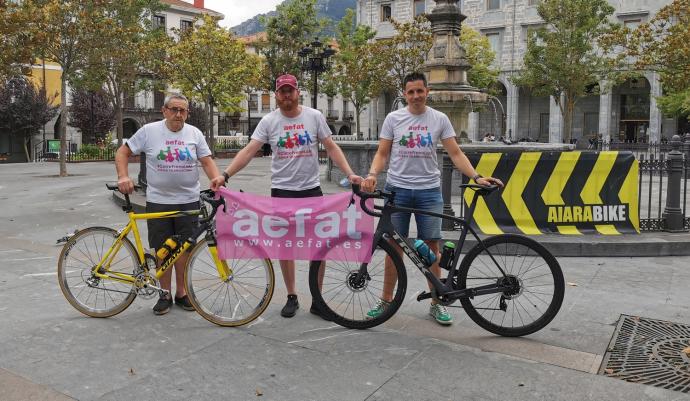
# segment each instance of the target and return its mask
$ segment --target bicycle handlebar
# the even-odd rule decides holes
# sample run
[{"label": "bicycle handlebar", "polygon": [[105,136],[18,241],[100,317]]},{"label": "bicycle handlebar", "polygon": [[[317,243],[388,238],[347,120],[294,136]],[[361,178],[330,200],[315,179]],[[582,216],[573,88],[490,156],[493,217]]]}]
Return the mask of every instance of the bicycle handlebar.
[{"label": "bicycle handlebar", "polygon": [[[352,192],[356,195],[360,197],[360,204],[363,211],[372,216],[377,217],[381,217],[383,213],[375,212],[367,207],[365,201],[370,198],[377,199],[383,199],[392,200],[396,196],[394,192],[390,193],[379,190],[372,192],[361,191],[359,184],[352,184]],[[498,185],[491,185],[485,186],[477,184],[462,184],[460,187],[474,190],[479,195],[485,196],[492,193],[496,190],[500,188]],[[384,206],[378,206],[374,205],[374,209],[382,210]]]},{"label": "bicycle handlebar", "polygon": [[200,199],[205,202],[210,204],[212,207],[212,212],[203,222],[212,220],[217,212],[218,208],[222,205],[225,210],[225,199],[221,196],[216,199],[216,194],[212,189],[208,189],[200,192]]},{"label": "bicycle handlebar", "polygon": [[[372,216],[377,217],[381,217],[383,213],[376,212],[368,208],[366,204],[366,200],[371,198],[376,199],[394,199],[394,193],[390,193],[379,190],[373,192],[369,192],[361,191],[359,184],[352,184],[352,190],[354,194],[360,197],[360,205],[363,211]],[[383,209],[383,207],[374,205],[375,209],[379,210]]]}]

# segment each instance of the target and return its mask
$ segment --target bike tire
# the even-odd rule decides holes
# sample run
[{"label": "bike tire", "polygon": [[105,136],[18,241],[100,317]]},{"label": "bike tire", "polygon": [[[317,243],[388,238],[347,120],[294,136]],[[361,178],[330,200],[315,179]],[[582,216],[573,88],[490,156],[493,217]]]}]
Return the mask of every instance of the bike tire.
[{"label": "bike tire", "polygon": [[[504,278],[488,254],[487,249],[508,275],[517,278],[520,285],[518,294],[496,293],[476,296],[472,298],[459,298],[468,316],[481,327],[495,334],[511,337],[528,335],[542,329],[554,319],[562,304],[565,288],[563,275],[558,261],[544,246],[529,238],[514,234],[504,234],[490,237],[472,248],[465,256],[457,273],[455,282],[456,288],[462,289],[496,283]],[[506,310],[500,310],[501,301],[506,304]]]},{"label": "bike tire", "polygon": [[[361,263],[348,261],[327,261],[324,273],[323,287],[318,286],[320,262],[310,262],[309,283],[313,301],[321,311],[334,322],[347,328],[356,329],[366,329],[382,324],[395,314],[404,301],[407,287],[407,280],[405,266],[395,247],[385,240],[381,240],[373,253],[371,262],[367,264],[367,269],[370,279],[360,284],[355,283],[351,280],[360,269]],[[367,312],[374,308],[376,303],[382,294],[382,287],[384,271],[384,260],[386,255],[391,257],[397,278],[396,288],[394,288],[392,301],[382,314],[373,318],[367,317]]]},{"label": "bike tire", "polygon": [[270,303],[275,287],[275,277],[272,263],[270,259],[225,259],[233,274],[225,281],[221,280],[206,239],[198,242],[192,249],[185,272],[185,287],[191,303],[199,314],[207,320],[220,326],[231,327],[242,326],[256,319],[263,313]]},{"label": "bike tire", "polygon": [[[91,227],[76,232],[63,246],[58,263],[58,280],[61,291],[69,303],[76,309],[87,316],[102,318],[113,316],[125,310],[134,300],[137,294],[134,285],[106,279],[100,279],[93,276],[92,269],[98,264],[105,253],[115,242],[119,235],[118,231],[105,227]],[[132,275],[139,266],[138,256],[134,246],[126,237],[121,240],[122,245],[112,260],[109,271]]]}]

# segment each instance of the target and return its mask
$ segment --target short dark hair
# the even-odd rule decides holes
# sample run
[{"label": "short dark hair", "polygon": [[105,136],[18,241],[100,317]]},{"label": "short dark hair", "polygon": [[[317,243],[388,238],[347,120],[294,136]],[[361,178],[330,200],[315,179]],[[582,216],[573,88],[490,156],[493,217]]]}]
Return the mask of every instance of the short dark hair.
[{"label": "short dark hair", "polygon": [[406,86],[408,82],[418,81],[419,80],[423,81],[425,88],[427,85],[427,81],[425,75],[420,72],[417,71],[410,73],[405,76],[403,82],[403,86],[405,87]]}]

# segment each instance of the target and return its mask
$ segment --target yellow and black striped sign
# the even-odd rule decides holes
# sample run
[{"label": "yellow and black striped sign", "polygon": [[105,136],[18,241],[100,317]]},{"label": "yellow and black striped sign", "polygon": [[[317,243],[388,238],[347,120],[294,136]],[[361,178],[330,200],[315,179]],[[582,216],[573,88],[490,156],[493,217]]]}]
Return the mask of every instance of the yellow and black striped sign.
[{"label": "yellow and black striped sign", "polygon": [[[547,233],[576,234],[593,233],[608,234],[639,233],[638,186],[638,162],[630,152],[540,152],[467,154],[479,174],[499,178],[505,183],[505,187],[499,194],[478,200],[474,218],[475,226],[487,234],[498,234],[506,232],[514,232],[532,235]],[[464,200],[468,206],[474,195],[474,191],[465,191]]]}]

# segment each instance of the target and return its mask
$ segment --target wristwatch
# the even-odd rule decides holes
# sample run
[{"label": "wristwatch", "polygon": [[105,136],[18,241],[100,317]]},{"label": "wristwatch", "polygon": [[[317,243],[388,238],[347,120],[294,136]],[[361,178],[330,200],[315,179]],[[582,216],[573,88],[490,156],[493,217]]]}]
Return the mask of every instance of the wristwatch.
[{"label": "wristwatch", "polygon": [[223,171],[222,174],[225,180],[225,183],[227,183],[230,177],[230,175],[225,171]]},{"label": "wristwatch", "polygon": [[473,181],[474,179],[475,183],[478,179],[483,178],[483,176],[479,174],[475,174],[472,178]]}]

